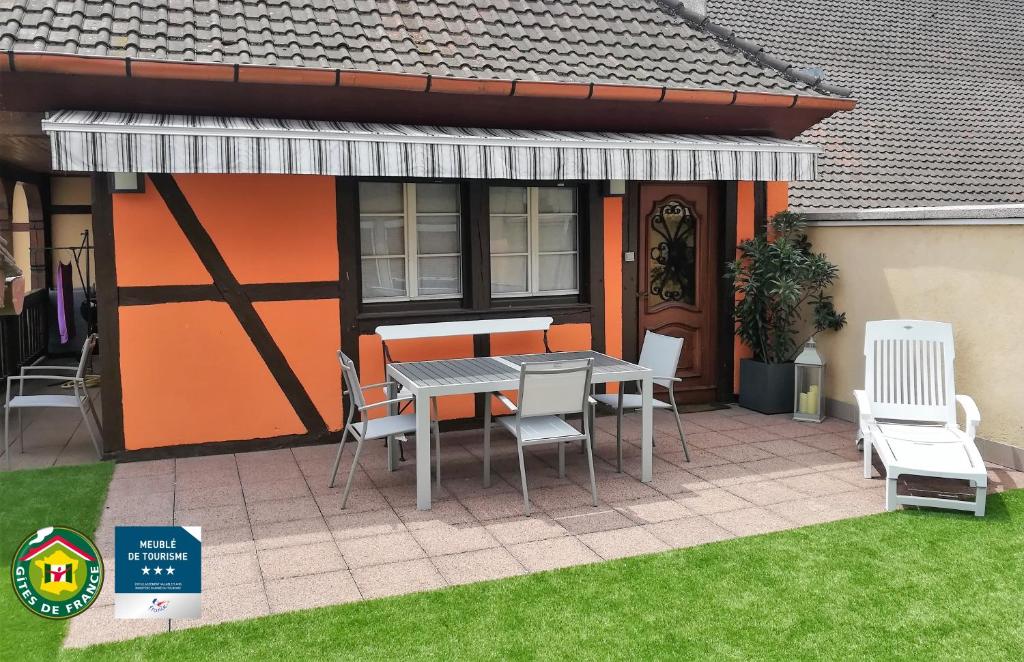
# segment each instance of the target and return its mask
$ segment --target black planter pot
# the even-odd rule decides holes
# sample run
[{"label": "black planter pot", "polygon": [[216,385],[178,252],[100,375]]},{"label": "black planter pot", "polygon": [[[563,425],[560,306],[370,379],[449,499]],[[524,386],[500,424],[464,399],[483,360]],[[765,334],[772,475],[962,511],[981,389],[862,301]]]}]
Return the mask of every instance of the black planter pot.
[{"label": "black planter pot", "polygon": [[743,407],[766,414],[790,413],[794,411],[794,366],[791,362],[776,364],[769,364],[751,359],[740,359],[740,379],[739,404]]}]

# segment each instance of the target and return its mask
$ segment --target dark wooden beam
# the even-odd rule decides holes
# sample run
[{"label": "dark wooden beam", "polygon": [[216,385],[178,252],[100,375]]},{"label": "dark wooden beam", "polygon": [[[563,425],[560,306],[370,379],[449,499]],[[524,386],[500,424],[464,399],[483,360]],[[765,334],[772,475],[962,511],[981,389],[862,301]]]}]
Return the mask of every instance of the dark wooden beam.
[{"label": "dark wooden beam", "polygon": [[764,234],[767,230],[767,182],[760,181],[754,183],[754,231],[755,235]]},{"label": "dark wooden beam", "polygon": [[724,278],[726,263],[735,260],[737,240],[737,182],[725,182],[721,189],[720,244],[718,254],[719,267],[716,271],[718,279],[718,290],[720,294],[718,309],[718,373],[716,398],[723,402],[731,402],[734,398],[734,368],[735,324],[733,320],[735,298],[732,283]]}]

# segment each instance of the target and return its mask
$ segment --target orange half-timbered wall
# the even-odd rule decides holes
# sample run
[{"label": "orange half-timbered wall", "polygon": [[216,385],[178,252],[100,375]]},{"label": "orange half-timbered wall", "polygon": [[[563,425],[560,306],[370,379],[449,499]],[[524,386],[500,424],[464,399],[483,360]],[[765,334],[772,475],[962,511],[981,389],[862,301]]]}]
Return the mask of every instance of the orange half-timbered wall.
[{"label": "orange half-timbered wall", "polygon": [[334,355],[340,345],[339,267],[334,179],[329,177],[229,175],[156,175],[149,178],[144,193],[113,195],[112,212],[118,299],[120,369],[123,410],[124,448],[129,450],[194,443],[324,434],[341,426],[340,372]]}]

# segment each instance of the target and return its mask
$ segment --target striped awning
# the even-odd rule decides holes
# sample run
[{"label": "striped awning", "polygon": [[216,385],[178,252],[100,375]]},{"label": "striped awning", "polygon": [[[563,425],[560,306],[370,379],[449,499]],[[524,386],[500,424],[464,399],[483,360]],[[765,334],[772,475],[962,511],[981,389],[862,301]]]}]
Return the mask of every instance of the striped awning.
[{"label": "striped awning", "polygon": [[538,180],[626,180],[659,181],[722,180],[814,180],[818,147],[771,137],[464,128],[271,119],[61,111],[43,121],[43,129],[50,136],[53,170],[76,172],[229,173],[303,174],[376,177]]}]

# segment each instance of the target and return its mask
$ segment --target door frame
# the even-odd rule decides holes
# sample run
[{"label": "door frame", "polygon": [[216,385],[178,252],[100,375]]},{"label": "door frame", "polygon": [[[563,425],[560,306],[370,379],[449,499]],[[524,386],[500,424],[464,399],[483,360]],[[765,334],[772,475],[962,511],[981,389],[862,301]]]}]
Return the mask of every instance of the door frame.
[{"label": "door frame", "polygon": [[[708,219],[719,224],[718,245],[714,256],[716,260],[715,278],[718,283],[718,331],[715,339],[717,352],[716,400],[720,402],[734,402],[734,355],[735,341],[733,315],[735,301],[732,287],[723,279],[726,262],[735,259],[737,230],[737,187],[735,181],[710,182],[678,182],[678,183],[708,185],[711,189],[710,196],[717,196],[717,218]],[[634,259],[630,263],[623,258],[622,339],[623,359],[635,362],[639,356],[639,267],[641,263],[639,252],[640,214],[640,187],[644,184],[665,184],[669,182],[628,181],[623,201],[623,253],[633,252]]]}]

